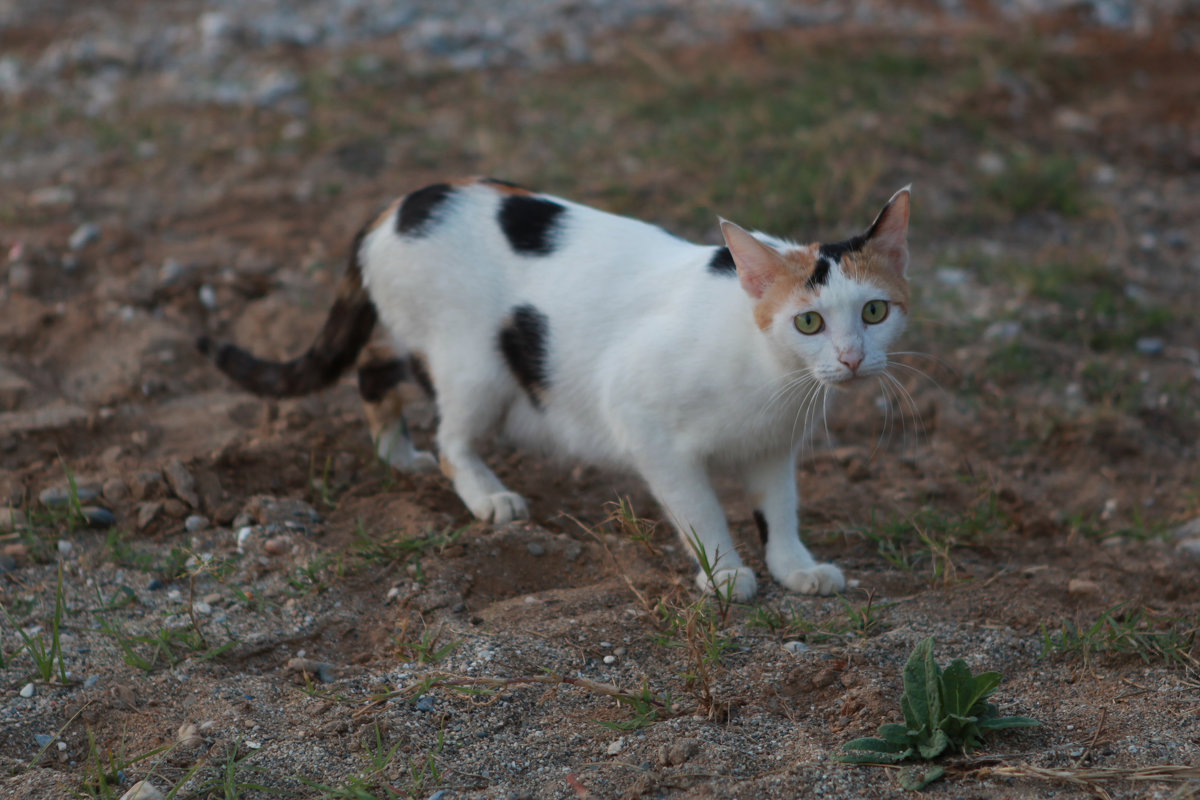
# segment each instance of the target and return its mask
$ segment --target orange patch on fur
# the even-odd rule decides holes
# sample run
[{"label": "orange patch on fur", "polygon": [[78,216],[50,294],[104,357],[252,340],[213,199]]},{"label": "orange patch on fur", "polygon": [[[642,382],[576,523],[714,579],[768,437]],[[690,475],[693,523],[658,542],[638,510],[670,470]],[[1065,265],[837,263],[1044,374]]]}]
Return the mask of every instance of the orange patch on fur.
[{"label": "orange patch on fur", "polygon": [[869,242],[862,251],[845,254],[841,260],[842,269],[847,276],[857,281],[873,283],[883,287],[889,293],[891,302],[907,312],[910,297],[909,282],[893,268],[885,257],[874,250]]},{"label": "orange patch on fur", "polygon": [[440,470],[445,477],[453,482],[456,472],[454,467],[444,454],[439,454],[439,466]]},{"label": "orange patch on fur", "polygon": [[367,419],[372,440],[377,442],[385,430],[402,419],[404,404],[404,398],[398,390],[391,390],[377,403],[363,403],[364,412]]},{"label": "orange patch on fur", "polygon": [[804,285],[815,269],[817,258],[818,245],[810,245],[788,250],[780,253],[786,272],[775,280],[755,306],[754,313],[755,321],[760,330],[766,331],[781,308],[791,303],[793,298],[799,293],[804,291]]},{"label": "orange patch on fur", "polygon": [[389,221],[394,219],[403,197],[394,201],[368,225],[367,231],[372,232],[379,228]]}]

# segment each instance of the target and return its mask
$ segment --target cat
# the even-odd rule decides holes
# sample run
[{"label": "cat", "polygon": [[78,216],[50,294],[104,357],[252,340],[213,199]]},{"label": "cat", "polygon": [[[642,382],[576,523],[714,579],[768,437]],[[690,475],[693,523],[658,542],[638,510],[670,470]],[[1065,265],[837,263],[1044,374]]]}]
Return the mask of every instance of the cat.
[{"label": "cat", "polygon": [[[401,471],[442,471],[473,516],[499,524],[529,517],[525,500],[504,486],[480,457],[476,447],[495,431],[538,449],[640,473],[700,568],[696,581],[702,589],[745,601],[757,594],[757,576],[740,559],[709,475],[712,470],[734,471],[744,481],[771,575],[792,592],[831,595],[846,586],[836,565],[816,562],[799,538],[795,456],[819,396],[885,372],[889,346],[904,328],[909,305],[907,235],[910,187],[895,193],[865,232],[839,243],[799,245],[720,220],[724,246],[694,245],[658,227],[486,177],[429,185],[396,201],[356,235],[335,301],[319,335],[306,354],[286,363],[264,361],[233,345],[201,337],[196,344],[232,381],[261,396],[296,396],[328,387],[357,362],[359,388],[379,456]],[[436,455],[415,449],[404,422],[401,382],[419,383],[437,403]],[[384,358],[367,346],[377,319],[382,322],[399,357]]]}]

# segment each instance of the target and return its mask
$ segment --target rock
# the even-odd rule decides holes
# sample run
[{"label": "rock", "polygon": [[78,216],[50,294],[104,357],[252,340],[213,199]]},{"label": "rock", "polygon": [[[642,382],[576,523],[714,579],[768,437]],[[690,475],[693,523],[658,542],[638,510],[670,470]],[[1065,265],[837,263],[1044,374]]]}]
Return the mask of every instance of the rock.
[{"label": "rock", "polygon": [[18,509],[6,506],[0,506],[0,532],[6,532],[24,529],[28,524],[28,520],[26,514],[22,511]]},{"label": "rock", "polygon": [[25,398],[31,391],[33,387],[29,382],[14,372],[0,365],[0,411],[13,411],[17,409]]},{"label": "rock", "polygon": [[193,723],[186,723],[178,728],[177,738],[181,745],[185,747],[196,747],[203,744],[204,740],[200,733],[198,726]]},{"label": "rock", "polygon": [[[282,555],[289,551],[289,540],[285,537],[274,537],[266,540],[263,544],[263,548],[264,552],[270,555]],[[253,530],[248,528],[245,530]]]},{"label": "rock", "polygon": [[54,736],[47,734],[34,734],[34,738],[37,745],[43,748],[48,747],[54,740]]},{"label": "rock", "polygon": [[436,704],[433,698],[428,695],[424,695],[418,699],[415,705],[416,710],[427,713],[432,713],[436,711]]},{"label": "rock", "polygon": [[30,433],[62,430],[86,423],[90,416],[88,412],[76,406],[65,405],[47,407],[18,412],[0,413],[0,436],[18,433]]},{"label": "rock", "polygon": [[173,519],[181,519],[186,515],[189,509],[187,504],[180,500],[175,498],[168,498],[162,502],[162,509],[164,514]]},{"label": "rock", "polygon": [[610,654],[603,657],[603,663],[606,665],[611,665],[616,664],[618,660],[616,656]]},{"label": "rock", "polygon": [[1200,538],[1182,539],[1176,546],[1176,550],[1182,555],[1190,559],[1200,561]]},{"label": "rock", "polygon": [[25,685],[19,692],[20,697],[28,699],[36,695],[36,687],[34,683],[30,682]]},{"label": "rock", "polygon": [[193,603],[192,607],[195,612],[200,615],[209,615],[212,611],[212,606],[208,603],[202,600],[198,600]]},{"label": "rock", "polygon": [[120,800],[165,800],[165,796],[154,784],[147,780],[143,780],[134,784],[128,792],[121,796]]},{"label": "rock", "polygon": [[81,510],[85,519],[90,527],[103,528],[109,528],[116,524],[117,519],[114,513],[100,506],[85,506]]},{"label": "rock", "polygon": [[[72,494],[70,486],[55,486],[43,490],[38,496],[39,503],[45,507],[50,508],[64,507],[72,501]],[[75,498],[81,502],[85,502],[96,499],[99,495],[99,488],[92,485],[77,483],[75,489]]]},{"label": "rock", "polygon": [[204,515],[194,514],[187,517],[184,524],[185,530],[190,533],[196,533],[204,530],[208,528],[210,524],[210,520]]},{"label": "rock", "polygon": [[606,749],[606,753],[611,756],[617,755],[622,752],[624,745],[624,737],[620,737],[608,745]]},{"label": "rock", "polygon": [[323,683],[333,683],[339,678],[340,668],[333,664],[299,657],[294,657],[286,663],[285,670],[291,673],[300,674],[315,675]]},{"label": "rock", "polygon": [[1084,579],[1073,578],[1068,581],[1068,593],[1072,595],[1081,596],[1091,596],[1100,593],[1100,587],[1096,582]]},{"label": "rock", "polygon": [[59,553],[63,555],[69,554],[73,549],[73,543],[67,539],[59,539],[56,544],[56,548]]},{"label": "rock", "polygon": [[203,284],[198,291],[198,296],[199,300],[204,307],[211,311],[216,310],[218,306],[218,300],[215,288],[208,284]]},{"label": "rock", "polygon": [[29,195],[29,203],[34,206],[68,206],[74,203],[76,199],[76,193],[72,188],[64,186],[46,186],[33,190]]},{"label": "rock", "polygon": [[1173,536],[1177,539],[1181,539],[1200,538],[1200,517],[1197,517],[1180,526],[1173,531]]},{"label": "rock", "polygon": [[136,501],[141,501],[154,494],[159,490],[163,482],[162,474],[159,472],[147,472],[136,475],[130,482],[130,490],[132,498]]},{"label": "rock", "polygon": [[93,223],[84,223],[77,228],[71,235],[69,239],[68,244],[71,250],[80,250],[100,239],[101,235],[101,230],[99,226]]},{"label": "rock", "polygon": [[785,642],[782,647],[787,651],[793,654],[800,654],[809,652],[811,648],[805,643],[798,640]]},{"label": "rock", "polygon": [[1136,348],[1138,352],[1145,355],[1154,356],[1161,355],[1165,347],[1164,341],[1160,338],[1156,337],[1141,337],[1136,342]]},{"label": "rock", "polygon": [[161,502],[145,502],[138,505],[137,524],[138,531],[144,529],[155,519],[162,507]]},{"label": "rock", "polygon": [[196,491],[194,479],[180,459],[173,459],[163,468],[163,474],[168,484],[177,497],[193,508],[200,508],[200,500]]},{"label": "rock", "polygon": [[115,505],[121,503],[129,497],[129,490],[124,480],[118,477],[113,477],[104,482],[101,489],[101,493],[104,499],[108,502]]},{"label": "rock", "polygon": [[528,542],[526,547],[531,556],[538,557],[543,556],[546,551],[544,546],[537,542]]}]

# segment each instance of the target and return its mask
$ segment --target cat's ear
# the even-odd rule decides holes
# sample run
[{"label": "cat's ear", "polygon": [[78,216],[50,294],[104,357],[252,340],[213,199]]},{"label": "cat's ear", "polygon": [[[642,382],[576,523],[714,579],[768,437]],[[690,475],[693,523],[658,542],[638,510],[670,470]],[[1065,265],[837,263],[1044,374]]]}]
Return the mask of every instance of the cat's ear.
[{"label": "cat's ear", "polygon": [[865,247],[882,256],[892,269],[901,277],[905,276],[909,258],[907,235],[909,217],[911,184],[897,191],[884,207],[872,224],[865,236],[867,240]]},{"label": "cat's ear", "polygon": [[721,218],[720,225],[722,233],[737,270],[738,277],[745,291],[756,299],[762,297],[772,283],[785,272],[785,265],[779,253],[736,224]]}]

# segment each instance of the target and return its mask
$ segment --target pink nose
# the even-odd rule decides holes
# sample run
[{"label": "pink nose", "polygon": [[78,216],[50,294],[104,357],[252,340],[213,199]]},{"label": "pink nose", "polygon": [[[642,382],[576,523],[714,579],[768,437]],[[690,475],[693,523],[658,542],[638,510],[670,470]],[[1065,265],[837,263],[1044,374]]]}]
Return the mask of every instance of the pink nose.
[{"label": "pink nose", "polygon": [[852,353],[839,355],[839,361],[849,369],[852,373],[856,373],[863,360],[862,354],[858,353]]}]

